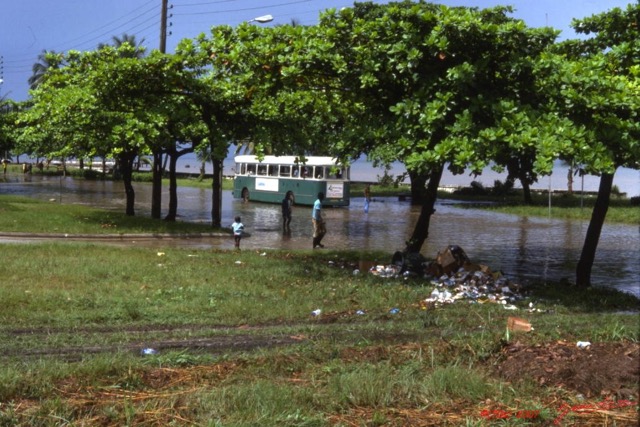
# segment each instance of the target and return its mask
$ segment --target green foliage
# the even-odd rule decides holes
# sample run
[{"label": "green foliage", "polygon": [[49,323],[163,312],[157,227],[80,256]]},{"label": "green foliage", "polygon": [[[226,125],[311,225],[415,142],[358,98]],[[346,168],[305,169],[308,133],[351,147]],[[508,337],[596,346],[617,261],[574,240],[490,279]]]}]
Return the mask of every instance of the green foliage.
[{"label": "green foliage", "polygon": [[153,182],[153,175],[147,172],[134,172],[132,175],[132,180],[135,182],[144,182],[149,183]]},{"label": "green foliage", "polygon": [[507,180],[503,182],[499,180],[495,180],[491,192],[493,195],[500,196],[504,196],[512,193],[514,185],[513,181]]},{"label": "green foliage", "polygon": [[476,181],[472,181],[469,186],[457,190],[453,193],[457,195],[472,196],[485,196],[489,194],[489,192],[484,186],[481,182]]},{"label": "green foliage", "polygon": [[378,176],[378,184],[383,187],[387,187],[398,188],[401,182],[405,180],[407,176],[407,172],[394,176],[389,173],[391,166],[389,165],[385,165],[383,176]]}]

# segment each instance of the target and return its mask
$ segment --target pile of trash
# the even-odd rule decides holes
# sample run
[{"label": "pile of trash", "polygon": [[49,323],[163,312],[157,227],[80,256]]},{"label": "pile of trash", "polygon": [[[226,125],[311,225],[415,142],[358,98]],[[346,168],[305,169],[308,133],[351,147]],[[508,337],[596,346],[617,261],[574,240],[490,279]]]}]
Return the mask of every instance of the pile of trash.
[{"label": "pile of trash", "polygon": [[402,267],[394,264],[389,265],[377,265],[370,268],[369,273],[383,278],[395,278],[400,277],[401,274],[406,277],[410,275],[410,271],[407,270],[402,273]]},{"label": "pile of trash", "polygon": [[419,254],[404,254],[397,251],[393,258],[392,264],[387,266],[379,265],[371,267],[369,273],[380,277],[393,278],[415,276],[427,278],[434,287],[429,297],[424,300],[422,304],[436,306],[455,302],[459,300],[482,303],[487,302],[502,304],[505,309],[515,310],[513,303],[523,298],[521,286],[512,282],[499,272],[493,272],[488,266],[472,263],[462,248],[453,244],[438,252],[435,261],[429,263]]}]

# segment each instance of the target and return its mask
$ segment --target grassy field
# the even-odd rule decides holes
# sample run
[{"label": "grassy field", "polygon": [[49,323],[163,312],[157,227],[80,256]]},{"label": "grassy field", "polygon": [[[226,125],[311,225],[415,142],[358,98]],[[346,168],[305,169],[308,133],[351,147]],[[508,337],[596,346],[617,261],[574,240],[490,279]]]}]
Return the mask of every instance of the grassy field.
[{"label": "grassy field", "polygon": [[126,234],[150,233],[159,234],[202,234],[219,233],[225,231],[213,229],[209,224],[165,221],[160,219],[156,220],[139,216],[128,216],[121,212],[108,211],[80,205],[64,205],[46,202],[21,196],[11,196],[1,195],[0,200],[0,232],[27,233],[78,234],[95,234],[99,235],[114,234]]},{"label": "grassy field", "polygon": [[[507,310],[487,297],[437,306],[426,301],[435,287],[428,278],[382,278],[367,273],[360,263],[384,263],[391,255],[383,252],[242,251],[104,246],[96,243],[55,242],[1,245],[0,278],[0,426],[414,426],[637,425],[639,393],[640,335],[637,322],[640,300],[606,289],[578,290],[558,284],[531,286],[514,304],[517,310]],[[210,233],[211,238],[229,238],[202,224],[170,223],[79,206],[52,204],[14,196],[0,196],[0,232],[30,232],[63,234]],[[512,315],[528,320],[534,328],[531,332],[507,332],[506,325]],[[583,351],[576,348],[577,341],[590,341],[592,347]],[[188,181],[179,185],[203,185]]]},{"label": "grassy field", "polygon": [[[523,290],[512,311],[486,297],[439,306],[425,302],[435,287],[428,278],[383,278],[365,272],[360,262],[384,263],[391,255],[383,252],[283,251],[225,251],[171,248],[119,247],[53,241],[49,243],[1,244],[0,290],[3,306],[0,315],[0,426],[421,426],[434,425],[467,426],[582,425],[637,425],[639,386],[637,371],[640,349],[637,316],[640,303],[635,297],[603,289],[578,290],[557,285],[537,286]],[[63,206],[4,196],[0,198],[0,231],[32,229],[74,233],[197,232],[196,226],[133,218],[83,207]],[[509,316],[523,317],[535,328],[529,332],[506,332]],[[577,341],[592,342],[589,350],[577,350]]]},{"label": "grassy field", "polygon": [[[115,248],[91,244],[4,244],[0,293],[2,297],[0,356],[0,426],[114,425],[295,426],[364,425],[493,425],[498,414],[507,415],[499,425],[546,425],[563,414],[559,402],[599,405],[602,396],[576,397],[579,393],[551,384],[541,388],[532,377],[510,382],[500,378],[495,369],[510,344],[538,347],[551,343],[587,340],[603,345],[638,343],[637,317],[621,311],[638,308],[638,300],[613,292],[595,289],[579,293],[539,288],[517,303],[519,310],[515,313],[491,302],[470,304],[466,300],[439,308],[422,303],[434,287],[427,280],[384,279],[368,274],[353,274],[360,260],[386,259],[388,254],[345,252],[224,252],[207,250]],[[622,424],[637,408],[638,380],[631,377],[625,385],[636,400],[611,412],[608,418]],[[531,333],[505,334],[508,316],[525,316],[536,328]],[[535,304],[536,312],[528,312],[529,303]],[[575,421],[576,413],[566,419]]]}]

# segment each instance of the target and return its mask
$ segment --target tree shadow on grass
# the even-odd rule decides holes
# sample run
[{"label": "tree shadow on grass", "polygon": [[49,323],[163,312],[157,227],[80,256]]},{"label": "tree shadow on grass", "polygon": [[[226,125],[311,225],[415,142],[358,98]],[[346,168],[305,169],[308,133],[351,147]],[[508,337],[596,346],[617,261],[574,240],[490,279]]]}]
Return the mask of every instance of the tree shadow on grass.
[{"label": "tree shadow on grass", "polygon": [[577,287],[567,283],[562,282],[553,284],[537,285],[530,288],[530,296],[538,298],[557,302],[565,307],[584,312],[601,312],[624,311],[640,311],[640,299],[634,295],[611,288],[607,287],[591,287],[584,289]]}]

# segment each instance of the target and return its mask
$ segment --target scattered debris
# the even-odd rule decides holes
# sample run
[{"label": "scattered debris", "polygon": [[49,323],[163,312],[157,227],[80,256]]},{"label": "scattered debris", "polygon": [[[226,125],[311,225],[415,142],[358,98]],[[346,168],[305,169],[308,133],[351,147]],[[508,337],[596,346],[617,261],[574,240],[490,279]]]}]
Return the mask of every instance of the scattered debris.
[{"label": "scattered debris", "polygon": [[515,317],[508,317],[507,322],[507,330],[514,332],[518,331],[527,332],[533,330],[532,325],[526,320],[521,318]]},{"label": "scattered debris", "polygon": [[[382,278],[412,280],[427,280],[433,287],[429,297],[420,303],[424,309],[445,304],[453,303],[459,300],[465,300],[471,303],[498,303],[506,310],[519,310],[515,303],[524,298],[522,287],[503,276],[501,272],[494,272],[487,266],[471,262],[462,247],[451,245],[438,252],[435,261],[429,263],[421,254],[407,254],[399,251],[394,254],[392,263],[387,265],[369,261],[360,260],[357,265],[347,261],[338,262],[331,260],[327,262],[330,267],[345,268],[351,268],[352,274],[357,276],[367,272],[372,275]],[[533,303],[529,303],[528,312],[543,312],[533,307]]]},{"label": "scattered debris", "polygon": [[437,253],[435,262],[430,264],[428,267],[428,272],[433,276],[439,277],[443,275],[450,275],[458,271],[466,265],[471,264],[471,262],[462,248],[456,245],[452,245]]},{"label": "scattered debris", "polygon": [[369,272],[374,275],[385,278],[397,278],[401,271],[401,267],[396,265],[378,265],[371,268]]}]

